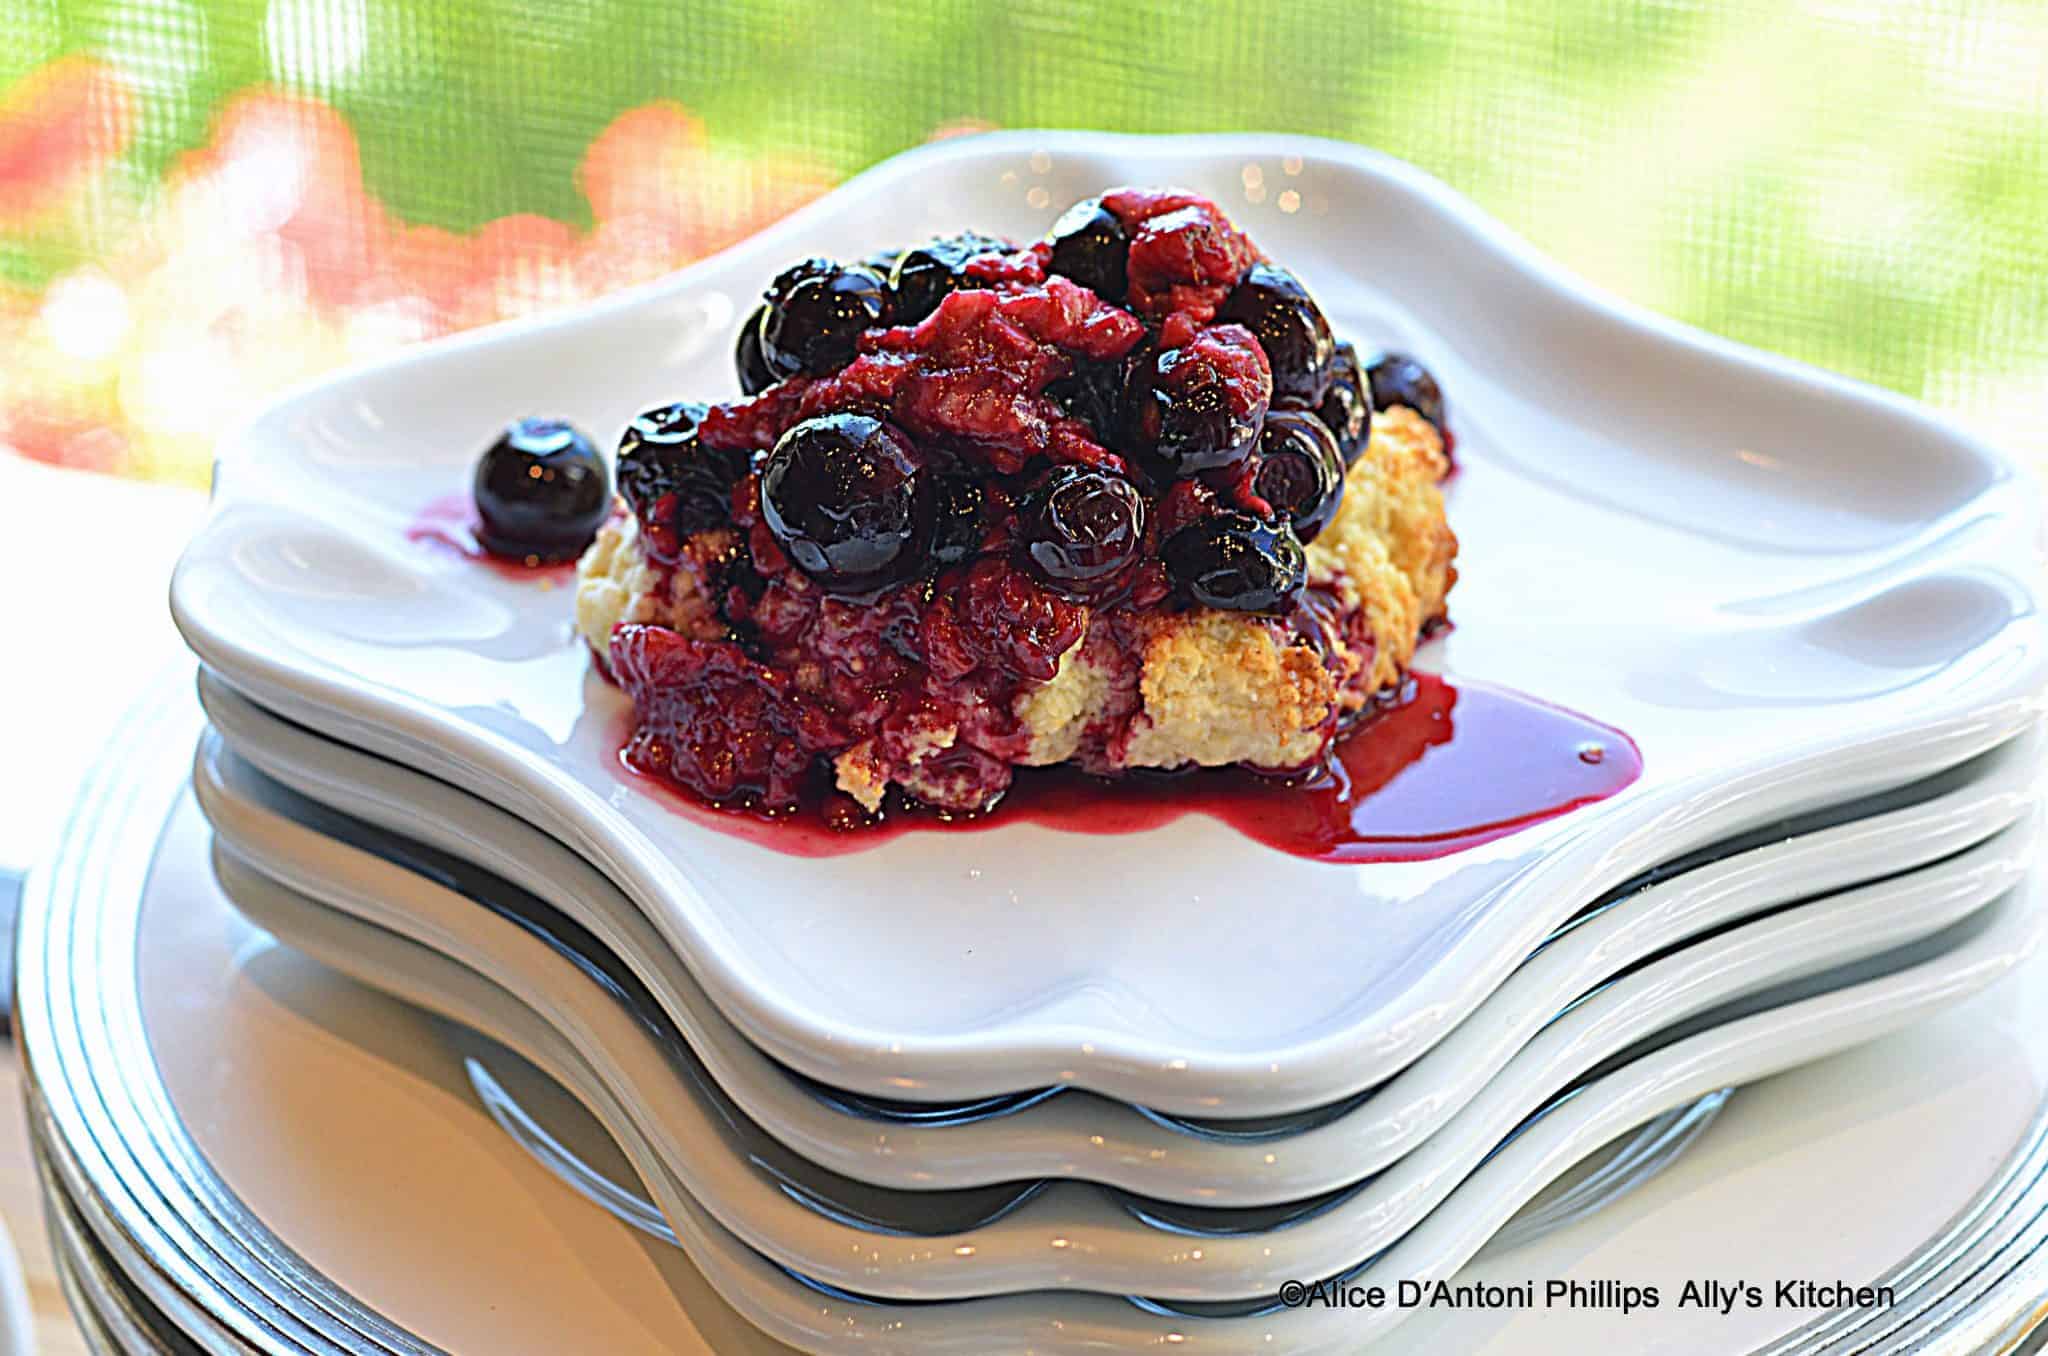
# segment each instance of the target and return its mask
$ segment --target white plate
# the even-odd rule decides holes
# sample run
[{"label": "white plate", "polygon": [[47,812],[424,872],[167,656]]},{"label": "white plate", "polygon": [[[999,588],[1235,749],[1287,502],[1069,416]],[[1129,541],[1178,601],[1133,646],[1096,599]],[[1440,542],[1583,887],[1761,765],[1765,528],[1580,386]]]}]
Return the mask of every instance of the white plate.
[{"label": "white plate", "polygon": [[[492,1034],[572,1090],[616,1138],[691,1258],[737,1307],[779,1339],[812,1351],[859,1351],[885,1332],[901,1350],[977,1353],[995,1349],[1078,1353],[1173,1343],[1178,1351],[1355,1351],[1358,1342],[1391,1328],[1398,1315],[1265,1306],[1243,1317],[1167,1312],[1112,1296],[1015,1293],[905,1305],[822,1294],[816,1282],[841,1290],[889,1274],[888,1257],[1008,1254],[997,1225],[966,1242],[959,1236],[904,1239],[868,1234],[822,1252],[823,1272],[762,1241],[765,1200],[737,1221],[692,1188],[704,1164],[674,1157],[662,1122],[635,1112],[617,1079],[556,1025],[491,980],[438,952],[295,895],[223,862],[222,882],[233,899],[284,941],[371,985]],[[2033,901],[2008,897],[1919,947],[1890,952],[1879,975],[1704,1030],[1613,1070],[1527,1123],[1517,1114],[1501,1125],[1517,1132],[1496,1153],[1474,1153],[1469,1168],[1351,1261],[1331,1266],[1294,1237],[1317,1230],[1329,1213],[1250,1239],[1173,1232],[1174,1263],[1208,1282],[1182,1297],[1191,1304],[1231,1297],[1234,1282],[1211,1270],[1210,1259],[1241,1250],[1273,1267],[1266,1295],[1290,1278],[1343,1277],[1358,1284],[1449,1275],[1552,1179],[1621,1130],[1728,1082],[1739,1082],[1839,1048],[1840,1028],[1809,1025],[1810,1013],[1850,994],[1862,1021],[1885,1021],[1884,1006],[1902,991],[1879,996],[1872,989],[1973,950],[1986,936],[2004,936],[2003,951],[2038,928]],[[1084,1219],[1072,1231],[1038,1238],[1035,1292],[1069,1288],[1088,1261],[1107,1262],[1112,1244]],[[773,1286],[728,1289],[720,1270],[761,1268]],[[1005,1218],[1003,1225],[1036,1209],[1043,1195]],[[1397,1202],[1380,1214],[1389,1221],[1406,1213]],[[1380,1180],[1402,1178],[1411,1159]]]},{"label": "white plate", "polygon": [[[2033,566],[2037,491],[1999,455],[1910,402],[1684,330],[1576,284],[1442,185],[1401,163],[1342,144],[1269,137],[1155,139],[1034,132],[944,143],[889,161],[744,244],[653,286],[565,316],[483,330],[291,394],[223,444],[212,513],[173,580],[174,616],[200,657],[274,710],[498,801],[589,858],[643,908],[732,1020],[773,1056],[819,1079],[882,1096],[952,1098],[1065,1082],[1179,1114],[1257,1115],[1326,1103],[1381,1081],[1434,1043],[1572,908],[1649,864],[1760,822],[1937,769],[2023,726],[2045,675]],[[748,298],[791,258],[864,249],[966,224],[1030,237],[1065,203],[1117,181],[1176,181],[1216,195],[1272,254],[1303,272],[1341,334],[1426,354],[1450,394],[1464,469],[1450,496],[1463,550],[1454,634],[1426,657],[1449,674],[1511,686],[1622,727],[1641,744],[1647,772],[1630,790],[1596,806],[1438,861],[1336,869],[1267,850],[1198,816],[1131,837],[1068,836],[1030,825],[899,838],[855,855],[798,860],[697,825],[620,777],[621,695],[595,677],[569,633],[569,597],[409,544],[405,530],[423,504],[466,486],[473,456],[509,415],[549,410],[607,437],[650,401],[730,391],[729,334]],[[1242,188],[1248,164],[1294,191],[1252,204]]]},{"label": "white plate", "polygon": [[[1304,1127],[1233,1139],[1194,1133],[1124,1104],[1072,1090],[987,1117],[933,1125],[882,1121],[850,1111],[760,1055],[716,1010],[636,911],[580,857],[461,791],[288,725],[204,675],[200,691],[209,715],[235,752],[300,794],[379,826],[327,816],[256,779],[230,779],[225,789],[243,841],[262,842],[267,869],[325,902],[381,897],[395,909],[425,917],[449,916],[446,864],[428,866],[439,885],[407,871],[407,837],[488,869],[451,882],[472,897],[519,909],[521,890],[557,909],[625,964],[673,1021],[712,1077],[756,1123],[803,1157],[858,1180],[907,1189],[958,1188],[1041,1178],[1080,1178],[1171,1201],[1218,1207],[1300,1200],[1362,1179],[1413,1147],[1457,1111],[1565,1003],[1616,972],[1695,935],[1797,900],[1920,866],[1978,843],[2024,814],[2034,801],[2039,739],[2026,737],[1945,775],[1911,804],[1812,833],[1793,834],[1692,869],[1612,902],[1543,949],[1427,1055],[1357,1102],[1302,1119]],[[279,816],[296,817],[314,833],[292,833]],[[369,860],[346,841],[391,860]]]},{"label": "white plate", "polygon": [[[679,1250],[657,1246],[577,1198],[514,1147],[476,1102],[463,1060],[471,1039],[271,943],[232,912],[210,878],[207,829],[187,791],[196,716],[176,689],[124,722],[49,865],[32,880],[22,919],[19,1035],[38,1140],[53,1144],[67,1187],[94,1210],[93,1229],[156,1303],[182,1316],[201,1312],[234,1336],[215,1353],[344,1351],[365,1356],[595,1351],[621,1356],[781,1352],[712,1292]],[[1836,1352],[1925,1356],[2022,1349],[2048,1269],[2040,1202],[2048,1197],[2048,958],[2016,980],[1870,1048],[1743,1089],[1686,1157],[1617,1204],[1538,1243],[1477,1258],[1460,1278],[1657,1284],[1668,1298],[1659,1310],[1430,1311],[1383,1346],[1507,1356],[1577,1356],[1589,1350]],[[1873,1312],[1739,1307],[1725,1317],[1671,1303],[1685,1278],[1801,1276],[1863,1280],[1897,1280],[1900,1306]]]},{"label": "white plate", "polygon": [[[548,941],[450,891],[412,888],[416,876],[373,859],[355,862],[354,877],[382,876],[368,891],[301,865],[323,842],[316,833],[249,802],[250,773],[224,761],[216,744],[196,760],[195,787],[219,838],[221,884],[239,908],[290,942],[306,935],[297,922],[314,904],[292,886],[321,892],[350,914],[464,966],[502,998],[494,1007],[471,985],[436,994],[417,968],[389,977],[377,969],[382,950],[314,952],[352,975],[490,1034],[556,1072],[560,1060],[536,1051],[539,1026],[557,1036],[602,1090],[599,1117],[623,1139],[628,1118],[690,1195],[751,1246],[811,1278],[868,1296],[936,1300],[1065,1288],[1200,1302],[1272,1295],[1287,1278],[1335,1276],[1388,1246],[1411,1228],[1526,1119],[1577,1077],[1647,1037],[1739,998],[1863,960],[1947,928],[2012,888],[2031,857],[2031,820],[1935,866],[1810,902],[1686,947],[1598,990],[1551,1023],[1441,1129],[1373,1179],[1291,1209],[1238,1211],[1168,1207],[1081,1182],[944,1192],[864,1188],[783,1150],[724,1096],[698,1062]],[[298,839],[297,852],[271,850],[285,839]]]}]

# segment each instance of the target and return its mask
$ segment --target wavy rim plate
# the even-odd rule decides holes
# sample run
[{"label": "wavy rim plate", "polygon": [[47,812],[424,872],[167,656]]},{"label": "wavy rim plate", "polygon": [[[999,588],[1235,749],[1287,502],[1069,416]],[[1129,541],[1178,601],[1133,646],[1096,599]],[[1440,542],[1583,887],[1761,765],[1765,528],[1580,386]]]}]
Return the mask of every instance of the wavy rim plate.
[{"label": "wavy rim plate", "polygon": [[216,874],[227,896],[260,927],[297,945],[307,910],[330,910],[453,962],[518,1001],[518,1013],[453,993],[437,996],[413,974],[392,985],[378,974],[376,936],[365,933],[360,955],[308,946],[320,960],[526,1052],[533,1022],[545,1023],[608,1091],[600,1120],[625,1115],[688,1193],[750,1246],[809,1278],[868,1297],[941,1301],[1040,1290],[1080,1290],[1181,1302],[1268,1298],[1288,1279],[1340,1275],[1392,1245],[1576,1080],[1668,1028],[1715,1022],[1730,1004],[1762,1006],[1777,991],[1914,944],[1988,906],[2018,883],[2031,858],[2033,823],[2023,822],[1940,864],[1797,905],[1691,945],[1583,998],[1531,1042],[1447,1124],[1381,1173],[1322,1196],[1277,1207],[1233,1210],[1169,1206],[1089,1183],[1021,1183],[961,1192],[864,1188],[786,1151],[731,1103],[658,1015],[636,1008],[548,938],[459,898],[333,890],[334,905],[318,902],[320,874],[304,875],[271,844],[308,832],[246,808],[214,741],[195,762],[200,805],[216,829]]},{"label": "wavy rim plate", "polygon": [[[237,842],[260,842],[268,873],[338,908],[344,895],[381,896],[396,912],[445,917],[438,895],[453,888],[470,906],[528,915],[535,904],[589,933],[579,945],[608,952],[597,964],[625,966],[621,989],[643,986],[715,1079],[755,1123],[800,1155],[858,1181],[911,1190],[955,1189],[1042,1178],[1076,1178],[1193,1206],[1245,1206],[1299,1200],[1352,1183],[1392,1162],[1440,1126],[1567,1002],[1619,972],[1695,936],[1791,903],[1923,866],[1987,839],[2033,806],[2039,749],[2031,736],[1954,770],[1901,805],[1805,834],[1788,824],[1767,843],[1671,876],[1579,916],[1427,1055],[1377,1090],[1289,1126],[1232,1139],[1075,1090],[1001,1099],[942,1124],[881,1120],[788,1073],[745,1042],[665,951],[647,923],[582,859],[467,794],[289,726],[202,674],[201,700],[230,751],[307,802],[277,797],[266,782],[225,780]],[[398,834],[453,855],[427,859]]]},{"label": "wavy rim plate", "polygon": [[[1689,331],[1578,284],[1433,178],[1358,147],[1291,138],[1012,133],[924,148],[884,163],[746,243],[662,281],[578,312],[457,337],[290,394],[222,443],[213,511],[173,578],[173,615],[204,661],[281,713],[497,800],[595,862],[649,915],[732,1021],[779,1060],[823,1081],[877,1095],[941,1100],[1062,1082],[1185,1116],[1274,1114],[1332,1101],[1381,1081],[1440,1038],[1572,907],[1650,864],[1753,824],[1954,763],[2020,728],[2048,675],[2032,576],[2036,497],[2027,478],[1991,449],[1902,399]],[[1106,180],[1168,178],[1238,193],[1248,159],[1302,184],[1292,202],[1229,206],[1306,272],[1345,331],[1430,352],[1454,393],[1468,468],[1454,492],[1454,520],[1468,531],[1460,631],[1436,647],[1440,663],[1621,721],[1646,749],[1646,777],[1615,799],[1442,861],[1330,872],[1185,821],[1116,843],[1021,828],[911,836],[825,865],[781,858],[696,825],[621,781],[614,762],[618,697],[586,675],[560,632],[566,602],[408,547],[394,514],[463,483],[472,436],[525,399],[607,429],[662,390],[705,389],[741,296],[789,255],[886,230],[908,237],[941,209],[1016,231],[1054,209],[1025,210],[1026,182],[1079,195]],[[1515,570],[1485,568],[1486,552],[1513,550]],[[1136,857],[1144,879],[1110,879]]]},{"label": "wavy rim plate", "polygon": [[[511,990],[441,952],[282,890],[249,889],[247,880],[230,886],[230,895],[263,900],[259,918],[267,930],[357,980],[482,1031],[572,1091],[618,1143],[693,1261],[719,1284],[712,1246],[769,1269],[775,1298],[751,1288],[720,1293],[773,1337],[810,1351],[863,1350],[885,1332],[908,1350],[968,1353],[998,1349],[1077,1353],[1171,1343],[1177,1351],[1348,1351],[1396,1327],[1402,1313],[1285,1306],[1269,1294],[1238,1303],[1197,1290],[1177,1302],[1041,1287],[1030,1291],[878,1297],[847,1288],[846,1278],[864,1273],[860,1252],[820,1276],[775,1247],[762,1247],[756,1219],[731,1220],[695,1193],[661,1145],[661,1131],[633,1113],[614,1073],[590,1061],[573,1040]],[[1580,1159],[1632,1127],[1730,1084],[1745,1083],[1874,1036],[1961,996],[2026,958],[2042,930],[2039,904],[2023,886],[1935,932],[1813,979],[1803,996],[1688,1034],[1545,1103],[1432,1204],[1431,1210],[1360,1260],[1329,1271],[1294,1269],[1303,1283],[1328,1278],[1359,1284],[1451,1276],[1522,1208]],[[1186,1254],[1227,1246],[1230,1240],[1178,1235]],[[1086,1227],[1069,1242],[1085,1253],[1096,1239]],[[1275,1246],[1304,1225],[1262,1236]],[[1067,1247],[1040,1250],[1057,1267]],[[881,1248],[896,1240],[870,1234],[866,1248]],[[930,1239],[936,1253],[953,1242]]]},{"label": "wavy rim plate", "polygon": [[[266,1196],[244,1201],[219,1173],[247,1168],[239,1158],[213,1163],[174,1109],[197,1090],[188,1082],[172,1087],[152,1049],[152,1025],[163,1017],[139,992],[146,940],[178,945],[178,919],[198,909],[209,922],[225,922],[225,904],[203,883],[204,828],[189,811],[189,741],[199,730],[184,682],[156,690],[116,726],[106,755],[86,780],[53,855],[29,880],[20,934],[19,1037],[33,1136],[98,1238],[130,1278],[196,1337],[215,1324],[225,1331],[213,1351],[421,1356],[436,1350],[306,1261],[257,1214],[279,1204]],[[1831,1310],[1762,1348],[1775,1356],[1922,1356],[2020,1348],[2042,1321],[2038,1303],[2048,1266],[2048,1111],[2033,1111],[1937,1213],[1896,1240],[1900,1261],[1875,1278],[1898,1286],[1895,1305]],[[776,1315],[781,1295],[795,1324],[820,1298],[741,1250],[714,1259],[721,1288],[758,1286]],[[705,1350],[756,1350],[749,1325],[697,1286],[701,1272],[679,1270],[697,1330],[723,1334]],[[1971,987],[2007,964],[1994,944],[1937,977],[1923,971],[1909,987],[1932,1005]],[[238,928],[231,943],[202,929],[186,940],[202,945],[201,989],[234,960],[222,947],[249,941]],[[1821,1079],[1825,1096],[1888,1088],[1864,1068],[1843,1088]],[[1962,1032],[1950,1031],[1933,1051],[1968,1045]],[[360,1231],[353,1244],[383,1248],[381,1237]],[[295,1216],[294,1235],[317,1233]]]}]

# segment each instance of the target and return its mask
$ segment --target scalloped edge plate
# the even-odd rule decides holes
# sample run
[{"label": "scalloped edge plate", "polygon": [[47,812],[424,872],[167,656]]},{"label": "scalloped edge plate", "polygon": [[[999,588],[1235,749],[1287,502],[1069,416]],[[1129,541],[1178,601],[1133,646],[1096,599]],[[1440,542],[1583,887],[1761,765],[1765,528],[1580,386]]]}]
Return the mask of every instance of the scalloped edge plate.
[{"label": "scalloped edge plate", "polygon": [[[1635,872],[1745,827],[1926,774],[1999,742],[2031,717],[2047,670],[2034,591],[2035,489],[2004,458],[1908,401],[1685,330],[1577,284],[1439,182],[1389,158],[1341,144],[1277,137],[1140,138],[1087,133],[1014,133],[939,144],[890,160],[746,243],[654,285],[566,315],[463,335],[289,394],[223,442],[211,514],[173,578],[173,616],[204,661],[281,714],[484,795],[580,852],[639,904],[733,1022],[776,1058],[826,1082],[878,1095],[945,1100],[1064,1082],[1181,1115],[1262,1115],[1329,1102],[1380,1081],[1434,1043],[1568,913]],[[731,390],[726,339],[746,297],[789,256],[873,246],[965,223],[1026,235],[1105,182],[1174,180],[1211,193],[1314,287],[1340,334],[1422,353],[1451,391],[1463,465],[1450,508],[1465,544],[1453,635],[1428,647],[1429,666],[1522,690],[1623,727],[1644,750],[1645,776],[1613,799],[1438,861],[1332,868],[1264,849],[1197,817],[1117,839],[1024,826],[902,837],[830,860],[792,858],[703,827],[617,770],[624,698],[595,677],[567,631],[568,597],[406,540],[422,506],[466,485],[471,455],[506,416],[549,409],[607,435],[654,398]],[[1248,165],[1288,191],[1249,201]]]}]

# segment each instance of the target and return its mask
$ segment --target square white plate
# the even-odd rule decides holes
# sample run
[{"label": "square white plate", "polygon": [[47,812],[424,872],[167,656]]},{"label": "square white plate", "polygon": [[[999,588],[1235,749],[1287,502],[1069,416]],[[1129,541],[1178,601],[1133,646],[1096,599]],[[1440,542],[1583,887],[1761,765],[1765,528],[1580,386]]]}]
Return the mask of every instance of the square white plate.
[{"label": "square white plate", "polygon": [[[1682,330],[1577,285],[1440,184],[1397,162],[1344,145],[1289,139],[1019,133],[940,144],[890,161],[746,244],[664,281],[573,314],[474,333],[306,388],[258,416],[223,446],[212,513],[173,581],[174,615],[203,660],[283,714],[486,795],[587,856],[647,912],[732,1020],[775,1057],[828,1082],[886,1096],[954,1098],[1064,1081],[1181,1114],[1267,1114],[1330,1101],[1385,1078],[1449,1029],[1562,917],[1634,872],[1755,823],[1901,782],[1960,760],[2022,727],[2039,699],[2044,651],[2032,584],[2036,490],[1996,453],[1906,401]],[[569,630],[570,591],[495,573],[406,539],[424,505],[465,488],[474,456],[509,416],[560,413],[605,439],[656,400],[730,394],[733,322],[769,275],[807,253],[853,253],[966,225],[1031,237],[1066,203],[1118,182],[1176,182],[1213,194],[1273,256],[1301,272],[1344,337],[1421,353],[1445,383],[1464,468],[1449,496],[1463,548],[1452,635],[1426,657],[1450,675],[1509,686],[1624,728],[1642,747],[1644,777],[1612,800],[1435,862],[1337,867],[1280,855],[1200,816],[1128,837],[1069,835],[1030,825],[897,837],[872,850],[819,860],[790,857],[691,823],[618,772],[624,698],[592,675]],[[1293,192],[1246,202],[1246,165]]]}]

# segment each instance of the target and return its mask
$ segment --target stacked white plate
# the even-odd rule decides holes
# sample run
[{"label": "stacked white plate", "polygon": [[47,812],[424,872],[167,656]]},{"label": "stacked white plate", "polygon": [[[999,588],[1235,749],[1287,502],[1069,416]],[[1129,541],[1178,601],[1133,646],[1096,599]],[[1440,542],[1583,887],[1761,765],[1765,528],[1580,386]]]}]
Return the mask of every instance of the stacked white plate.
[{"label": "stacked white plate", "polygon": [[[1677,330],[1573,285],[1440,186],[1393,162],[1324,143],[1027,134],[937,147],[893,161],[746,245],[660,285],[565,319],[487,332],[308,389],[255,420],[224,450],[211,518],[177,572],[173,611],[206,670],[195,783],[225,894],[264,930],[347,974],[497,1039],[571,1091],[623,1150],[630,1173],[594,1165],[505,1081],[480,1080],[507,1126],[588,1194],[676,1243],[726,1302],[773,1337],[804,1350],[1087,1351],[1170,1342],[1189,1350],[1354,1351],[1417,1310],[1318,1304],[1319,1281],[1360,1289],[1451,1277],[1504,1227],[1528,1238],[1638,1182],[1700,1128],[1724,1090],[1900,1027],[1985,985],[2031,950],[2041,920],[2023,879],[2032,851],[2044,645],[2033,589],[2036,492],[1997,455],[1907,403]],[[1340,333],[1428,354],[1457,403],[1458,630],[1423,656],[1454,682],[1505,685],[1620,726],[1642,750],[1643,776],[1611,798],[1437,859],[1336,867],[1271,851],[1197,814],[1131,835],[1069,834],[1029,823],[897,838],[837,857],[793,857],[681,814],[618,767],[624,698],[588,671],[558,579],[512,576],[408,540],[422,508],[463,490],[480,430],[543,409],[604,430],[658,399],[723,390],[732,319],[761,279],[806,253],[853,253],[963,225],[1034,235],[1043,210],[1117,182],[1165,181],[1209,192],[1309,280]],[[1247,202],[1248,165],[1294,193]]]}]

